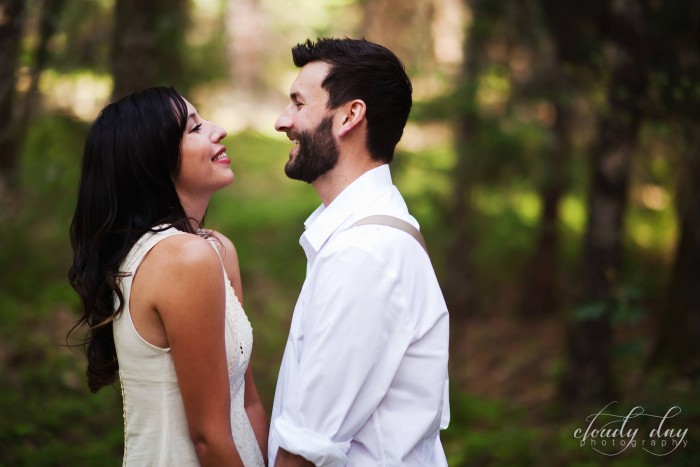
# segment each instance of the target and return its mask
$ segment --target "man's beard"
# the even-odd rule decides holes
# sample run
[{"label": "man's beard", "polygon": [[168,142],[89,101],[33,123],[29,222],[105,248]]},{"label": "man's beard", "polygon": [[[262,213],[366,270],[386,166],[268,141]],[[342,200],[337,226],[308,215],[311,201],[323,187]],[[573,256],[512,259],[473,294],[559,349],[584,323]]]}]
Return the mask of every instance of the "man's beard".
[{"label": "man's beard", "polygon": [[288,177],[292,179],[299,180],[311,183],[319,177],[335,167],[338,161],[339,153],[337,146],[332,134],[332,116],[326,116],[313,131],[305,131],[298,134],[299,147],[299,151],[296,157],[290,159],[285,166],[285,172]]}]

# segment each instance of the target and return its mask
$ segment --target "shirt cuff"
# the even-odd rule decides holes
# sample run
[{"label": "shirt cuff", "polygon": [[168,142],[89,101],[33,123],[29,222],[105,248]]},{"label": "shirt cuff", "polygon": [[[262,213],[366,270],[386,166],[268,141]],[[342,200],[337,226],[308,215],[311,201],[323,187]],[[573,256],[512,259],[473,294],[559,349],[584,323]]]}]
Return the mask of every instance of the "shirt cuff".
[{"label": "shirt cuff", "polygon": [[291,453],[303,457],[317,466],[329,467],[344,466],[347,462],[347,453],[350,447],[351,442],[336,442],[327,437],[307,429],[298,427],[291,424],[281,417],[277,417],[273,423],[273,429],[280,447]]},{"label": "shirt cuff", "polygon": [[449,425],[450,420],[451,416],[450,408],[449,393],[449,379],[444,382],[443,402],[441,418],[440,429],[445,430]]}]

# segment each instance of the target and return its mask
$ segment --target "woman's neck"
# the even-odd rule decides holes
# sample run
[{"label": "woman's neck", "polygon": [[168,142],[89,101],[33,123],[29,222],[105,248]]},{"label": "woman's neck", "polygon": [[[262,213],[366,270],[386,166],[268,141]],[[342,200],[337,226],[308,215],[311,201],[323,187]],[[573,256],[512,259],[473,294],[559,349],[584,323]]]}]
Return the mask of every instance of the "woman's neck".
[{"label": "woman's neck", "polygon": [[187,216],[192,227],[195,231],[199,229],[201,225],[209,203],[209,199],[193,200],[193,199],[181,196],[180,201],[184,211]]}]

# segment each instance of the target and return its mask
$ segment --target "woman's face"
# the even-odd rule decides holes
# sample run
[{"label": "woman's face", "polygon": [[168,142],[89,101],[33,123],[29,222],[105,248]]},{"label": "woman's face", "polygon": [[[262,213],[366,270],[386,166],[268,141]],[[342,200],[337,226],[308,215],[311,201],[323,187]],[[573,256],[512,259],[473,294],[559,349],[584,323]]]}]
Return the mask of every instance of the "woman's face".
[{"label": "woman's face", "polygon": [[216,124],[203,119],[189,102],[185,100],[187,106],[188,116],[184,134],[181,143],[181,159],[180,170],[175,181],[175,186],[180,198],[199,199],[203,196],[211,197],[215,192],[231,183],[234,177],[230,165],[230,160],[227,155],[226,148],[220,141],[228,134],[223,128]]}]

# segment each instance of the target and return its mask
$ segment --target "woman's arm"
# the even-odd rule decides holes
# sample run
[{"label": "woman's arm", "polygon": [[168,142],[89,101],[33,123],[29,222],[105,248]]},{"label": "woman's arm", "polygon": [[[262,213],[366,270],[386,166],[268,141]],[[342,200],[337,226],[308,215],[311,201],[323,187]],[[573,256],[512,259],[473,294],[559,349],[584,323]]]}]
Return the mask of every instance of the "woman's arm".
[{"label": "woman's arm", "polygon": [[[267,446],[269,431],[269,424],[264,406],[259,396],[254,379],[252,369],[252,356],[245,374],[245,390],[244,401],[245,409],[266,463],[267,463]],[[235,293],[241,303],[243,303],[243,298],[242,283],[237,252],[232,242],[225,236],[213,230],[212,234],[220,243],[223,250],[222,254],[224,266]]]},{"label": "woman's arm", "polygon": [[270,467],[312,467],[315,465],[304,458],[298,455],[292,454],[285,450],[279,447],[276,458],[275,465]]},{"label": "woman's arm", "polygon": [[266,465],[268,456],[268,448],[269,424],[265,409],[257,391],[252,371],[252,364],[249,364],[245,374],[245,389],[244,402],[246,411],[254,432],[264,458]]},{"label": "woman's arm", "polygon": [[201,466],[243,465],[233,441],[230,425],[230,394],[225,344],[225,293],[223,273],[218,255],[206,240],[192,235],[178,235],[162,241],[162,247],[148,262],[149,281],[152,286],[153,305],[161,317],[167,336],[182,396],[189,432]]}]

